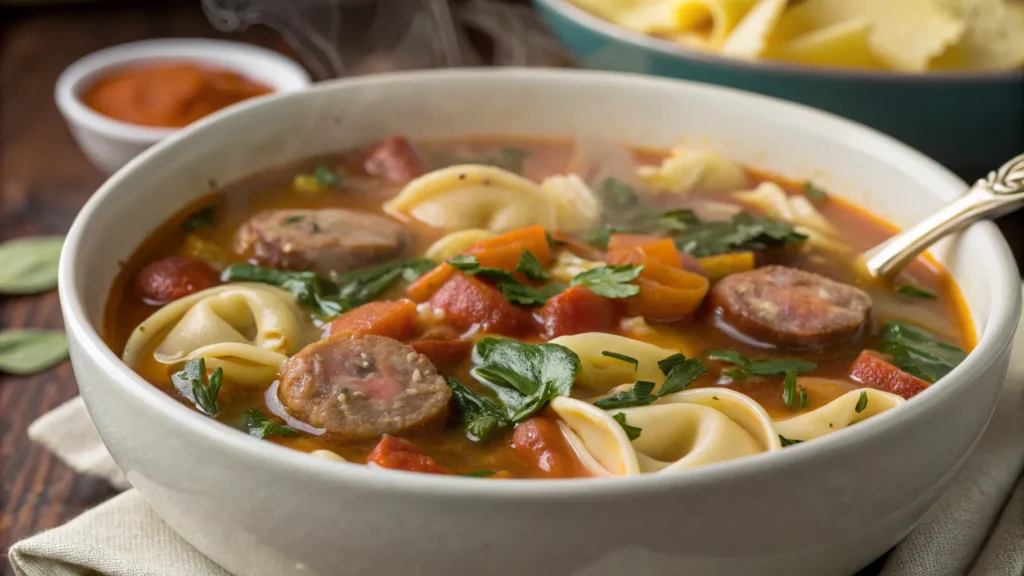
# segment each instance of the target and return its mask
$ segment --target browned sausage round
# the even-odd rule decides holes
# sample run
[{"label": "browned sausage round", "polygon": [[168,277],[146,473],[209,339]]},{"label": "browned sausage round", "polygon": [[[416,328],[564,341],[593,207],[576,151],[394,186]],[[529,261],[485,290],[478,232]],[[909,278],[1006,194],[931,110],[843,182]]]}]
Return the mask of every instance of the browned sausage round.
[{"label": "browned sausage round", "polygon": [[779,266],[769,266],[758,269],[730,275],[718,282],[711,291],[710,301],[716,313],[737,331],[762,342],[788,348],[816,348],[856,339],[860,334],[869,315],[872,304],[870,297],[859,289],[810,272]]},{"label": "browned sausage round", "polygon": [[421,175],[425,172],[420,158],[406,138],[396,136],[381,141],[368,152],[364,161],[364,169],[368,174],[379,177],[393,183],[405,183]]},{"label": "browned sausage round", "polygon": [[375,264],[397,257],[404,251],[409,234],[402,224],[374,214],[342,209],[296,210],[268,210],[257,214],[240,227],[235,240],[235,248],[238,253],[250,256],[263,266],[296,270],[312,270],[322,274],[345,271]]},{"label": "browned sausage round", "polygon": [[213,286],[219,283],[219,273],[200,259],[173,256],[152,262],[143,268],[136,277],[134,285],[136,294],[149,304],[164,304]]},{"label": "browned sausage round", "polygon": [[279,398],[292,416],[314,426],[324,428],[337,441],[356,441],[374,439],[383,434],[400,434],[408,431],[437,429],[443,426],[451,393],[448,386],[428,359],[408,345],[386,337],[370,335],[352,339],[340,335],[321,340],[306,347],[283,364],[280,371]]}]

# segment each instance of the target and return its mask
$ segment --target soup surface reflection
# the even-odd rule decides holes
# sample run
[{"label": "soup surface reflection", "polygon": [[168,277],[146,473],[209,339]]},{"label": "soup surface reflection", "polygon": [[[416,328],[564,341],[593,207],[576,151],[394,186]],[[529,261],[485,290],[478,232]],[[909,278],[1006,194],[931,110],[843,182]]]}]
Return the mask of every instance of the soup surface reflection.
[{"label": "soup surface reflection", "polygon": [[908,401],[950,371],[974,344],[974,335],[958,290],[947,273],[931,260],[919,258],[892,283],[869,283],[852,268],[853,255],[893,234],[893,227],[811,183],[786,181],[699,149],[663,151],[557,140],[493,137],[412,143],[398,136],[368,147],[277,169],[212,192],[153,232],[125,265],[106,308],[105,339],[142,377],[185,405],[254,436],[328,459],[410,471],[495,478],[548,478],[666,473],[782,448],[836,431]]}]

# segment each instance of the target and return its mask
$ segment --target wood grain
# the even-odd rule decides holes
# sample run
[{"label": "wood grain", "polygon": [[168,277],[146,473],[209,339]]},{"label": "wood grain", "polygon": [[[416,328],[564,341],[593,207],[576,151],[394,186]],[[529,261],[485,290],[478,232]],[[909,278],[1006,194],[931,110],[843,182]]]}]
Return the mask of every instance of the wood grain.
[{"label": "wood grain", "polygon": [[[145,38],[179,36],[217,36],[201,13],[198,0],[179,2],[122,3],[50,8],[0,7],[0,240],[31,234],[58,234],[66,232],[80,207],[103,180],[74,144],[52,100],[53,87],[59,73],[77,58],[103,47]],[[24,431],[35,418],[78,394],[70,365],[66,363],[43,374],[27,377],[0,376],[0,551],[37,531],[57,526],[116,493],[103,481],[77,475],[40,448],[30,443]],[[62,322],[55,292],[36,297],[0,299],[0,327],[62,327]],[[1024,216],[1012,216],[1000,222],[1020,261],[1024,254]],[[288,51],[279,38],[268,29],[256,29],[241,35],[242,39]],[[11,569],[6,561],[1,561],[0,575]],[[970,180],[980,175],[969,171],[961,175]]]}]

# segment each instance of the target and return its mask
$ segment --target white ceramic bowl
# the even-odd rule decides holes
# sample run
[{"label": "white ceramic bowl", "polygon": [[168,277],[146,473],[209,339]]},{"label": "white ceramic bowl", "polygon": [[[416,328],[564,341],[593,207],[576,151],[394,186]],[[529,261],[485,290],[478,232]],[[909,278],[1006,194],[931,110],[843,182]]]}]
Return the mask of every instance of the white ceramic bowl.
[{"label": "white ceramic bowl", "polygon": [[993,224],[981,223],[934,251],[959,281],[980,337],[979,345],[957,369],[904,406],[828,436],[784,450],[718,464],[680,474],[611,479],[492,481],[385,471],[321,460],[250,437],[183,406],[130,371],[98,336],[107,295],[121,262],[163,220],[206,192],[209,178],[228,183],[286,161],[372,142],[398,131],[415,139],[482,133],[571,135],[667,147],[682,141],[715,149],[741,161],[793,177],[810,178],[900,224],[908,225],[961,193],[965,184],[930,159],[879,133],[813,109],[728,89],[640,76],[558,70],[456,70],[368,77],[333,82],[216,114],[150,149],[111,178],[86,204],[69,233],[60,265],[60,293],[76,376],[98,430],[119,465],[157,513],[194,546],[236,575],[256,576],[289,574],[416,575],[713,574],[848,575],[891,547],[912,528],[943,491],[985,427],[1001,388],[1020,305],[1019,280],[1009,249]]},{"label": "white ceramic bowl", "polygon": [[309,75],[299,64],[277,52],[249,44],[219,40],[183,38],[148,40],[118,45],[92,53],[73,63],[59,76],[55,90],[56,103],[78,145],[97,168],[109,175],[148,147],[173,134],[181,129],[142,126],[123,122],[104,116],[85,105],[80,98],[82,92],[101,77],[121,68],[165,61],[189,61],[217,68],[231,70],[271,87],[277,92],[299,91],[310,85]]}]

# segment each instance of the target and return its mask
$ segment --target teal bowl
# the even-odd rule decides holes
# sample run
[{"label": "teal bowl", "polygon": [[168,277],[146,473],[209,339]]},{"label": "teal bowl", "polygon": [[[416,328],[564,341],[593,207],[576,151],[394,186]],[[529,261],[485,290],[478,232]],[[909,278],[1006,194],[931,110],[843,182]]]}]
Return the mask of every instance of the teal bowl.
[{"label": "teal bowl", "polygon": [[806,104],[850,118],[896,137],[961,174],[982,175],[1024,150],[1024,71],[996,72],[961,72],[917,74],[800,66],[774,62],[747,62],[691,50],[666,41],[636,33],[600,19],[563,0],[534,0],[535,7],[578,63],[586,67],[674,77],[728,86]]}]

